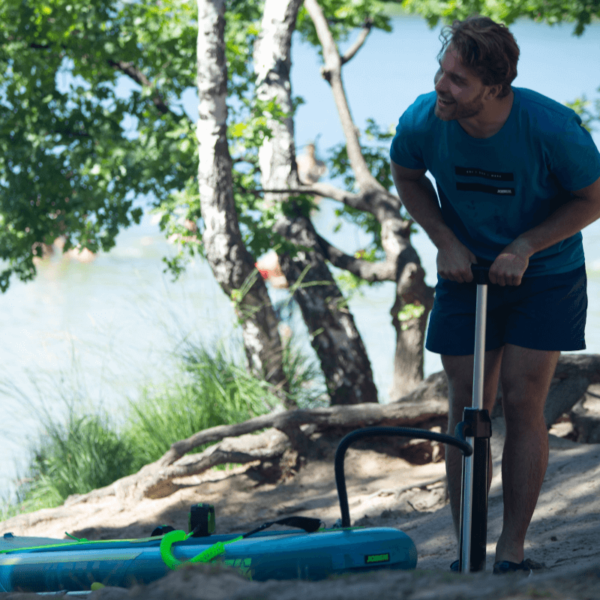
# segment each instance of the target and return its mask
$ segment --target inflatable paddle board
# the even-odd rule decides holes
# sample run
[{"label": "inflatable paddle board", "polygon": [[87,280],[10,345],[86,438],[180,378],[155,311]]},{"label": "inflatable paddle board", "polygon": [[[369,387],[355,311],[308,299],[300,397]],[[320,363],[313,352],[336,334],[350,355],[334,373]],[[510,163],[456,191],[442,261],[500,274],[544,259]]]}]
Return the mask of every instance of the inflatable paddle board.
[{"label": "inflatable paddle board", "polygon": [[[172,569],[176,569],[187,562],[221,562],[236,568],[248,578],[256,581],[296,579],[319,580],[335,575],[384,569],[415,569],[417,562],[415,543],[405,534],[395,528],[366,528],[320,529],[311,533],[291,531],[261,532],[246,534],[211,535],[194,538],[182,531],[171,531],[163,535],[144,539],[99,541],[20,537],[7,533],[0,540],[0,592],[20,591],[27,592],[84,591],[98,588],[99,584],[109,586],[130,587],[136,584],[147,584],[162,578]],[[304,518],[292,517],[287,520]]]}]

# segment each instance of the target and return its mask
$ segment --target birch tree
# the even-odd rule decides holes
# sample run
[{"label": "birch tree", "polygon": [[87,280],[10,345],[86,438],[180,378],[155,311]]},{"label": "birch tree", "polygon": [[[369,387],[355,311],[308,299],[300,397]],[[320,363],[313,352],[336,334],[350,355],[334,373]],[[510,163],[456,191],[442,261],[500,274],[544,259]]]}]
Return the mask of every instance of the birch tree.
[{"label": "birch tree", "polygon": [[282,366],[282,347],[275,316],[264,281],[259,277],[252,257],[245,246],[240,233],[233,197],[232,164],[227,137],[227,66],[225,56],[225,0],[198,0],[198,36],[197,55],[203,59],[198,61],[197,78],[199,98],[197,132],[199,164],[198,179],[202,218],[204,225],[203,239],[205,255],[219,284],[234,301],[243,332],[245,347],[251,367],[276,385],[286,387]]}]

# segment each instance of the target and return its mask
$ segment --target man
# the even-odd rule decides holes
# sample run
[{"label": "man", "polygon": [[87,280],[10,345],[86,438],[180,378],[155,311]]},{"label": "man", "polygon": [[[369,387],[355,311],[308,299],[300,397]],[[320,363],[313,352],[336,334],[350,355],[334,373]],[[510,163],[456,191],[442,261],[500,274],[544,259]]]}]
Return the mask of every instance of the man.
[{"label": "man", "polygon": [[[524,556],[524,542],[548,464],[548,436],[542,412],[560,352],[583,350],[587,304],[586,275],[581,230],[600,217],[600,153],[574,111],[532,90],[510,86],[516,76],[519,49],[509,29],[477,14],[444,29],[434,92],[422,95],[402,115],[391,148],[392,172],[401,200],[414,220],[423,228],[437,248],[438,282],[426,340],[426,349],[440,354],[449,382],[449,434],[462,419],[463,408],[471,405],[472,395],[476,287],[470,265],[477,262],[490,267],[484,381],[484,409],[492,410],[501,379],[507,433],[502,460],[504,511],[503,529],[497,544],[494,573],[529,571]],[[461,457],[458,449],[446,447],[446,467],[453,520],[458,535],[461,486]],[[439,202],[430,180],[424,176],[428,169],[436,180]],[[450,568],[458,571],[458,560]]]}]

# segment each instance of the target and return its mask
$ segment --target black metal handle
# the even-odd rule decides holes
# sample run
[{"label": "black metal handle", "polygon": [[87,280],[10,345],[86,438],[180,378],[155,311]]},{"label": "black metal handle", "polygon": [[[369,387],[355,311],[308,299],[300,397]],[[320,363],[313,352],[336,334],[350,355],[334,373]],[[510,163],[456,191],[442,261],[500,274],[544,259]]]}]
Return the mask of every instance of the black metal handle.
[{"label": "black metal handle", "polygon": [[277,524],[285,525],[296,528],[303,529],[305,532],[310,533],[317,531],[323,522],[320,519],[300,516],[291,516],[274,521],[265,523],[257,528],[243,535],[242,537],[246,538],[271,526]]},{"label": "black metal handle", "polygon": [[464,440],[450,435],[414,428],[392,427],[371,427],[357,430],[346,435],[340,442],[336,451],[334,466],[336,484],[342,517],[341,522],[342,527],[350,527],[350,517],[344,470],[344,460],[345,454],[350,444],[359,439],[367,437],[390,436],[408,437],[414,439],[422,439],[436,441],[457,447],[462,451],[464,456],[470,456],[473,452],[473,447]]},{"label": "black metal handle", "polygon": [[471,263],[471,268],[475,282],[480,285],[490,285],[489,276],[489,271],[490,267],[484,266],[479,264]]}]

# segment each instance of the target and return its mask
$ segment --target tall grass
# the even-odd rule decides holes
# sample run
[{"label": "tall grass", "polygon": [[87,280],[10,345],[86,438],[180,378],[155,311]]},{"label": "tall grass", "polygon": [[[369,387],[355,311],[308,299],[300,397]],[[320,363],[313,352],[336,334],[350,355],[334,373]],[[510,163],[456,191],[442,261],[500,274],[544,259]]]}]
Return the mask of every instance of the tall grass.
[{"label": "tall grass", "polygon": [[[200,346],[187,345],[180,358],[180,369],[177,377],[165,384],[144,388],[139,400],[130,404],[130,415],[123,432],[124,436],[135,441],[135,465],[136,469],[161,457],[174,442],[187,438],[199,431],[215,426],[242,422],[248,419],[271,411],[280,401],[269,389],[268,384],[254,377],[242,367],[221,347],[211,352]],[[207,446],[201,446],[194,451],[201,452]]]},{"label": "tall grass", "polygon": [[[282,403],[273,393],[267,383],[253,376],[244,368],[241,356],[234,356],[221,346],[209,350],[201,345],[187,343],[179,353],[174,371],[165,383],[143,386],[138,400],[125,402],[129,406],[124,421],[118,424],[102,410],[87,415],[81,408],[85,403],[65,398],[65,390],[74,389],[64,384],[51,399],[45,391],[45,406],[51,406],[62,400],[67,406],[66,417],[60,420],[47,409],[41,413],[43,432],[32,445],[25,475],[17,486],[16,501],[5,501],[0,510],[0,520],[22,513],[61,505],[69,495],[86,493],[137,471],[143,466],[160,458],[173,443],[210,427],[241,422],[253,417],[269,412]],[[290,342],[285,345],[284,368],[290,382],[288,394],[301,408],[326,404],[325,385],[319,370]],[[202,451],[206,446],[195,450]]]},{"label": "tall grass", "polygon": [[65,423],[52,419],[45,422],[45,431],[39,438],[32,448],[26,477],[21,480],[17,490],[17,503],[6,503],[0,515],[4,519],[17,514],[61,505],[69,495],[80,494],[108,485],[120,477],[132,473],[134,466],[134,452],[129,440],[118,435],[106,414],[84,415],[78,414],[71,404]]}]

